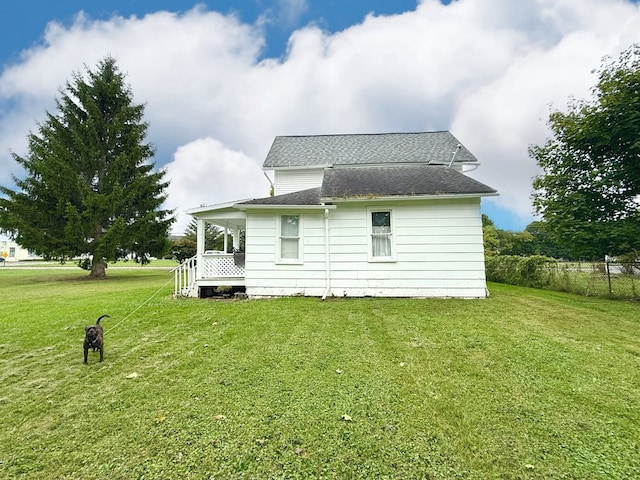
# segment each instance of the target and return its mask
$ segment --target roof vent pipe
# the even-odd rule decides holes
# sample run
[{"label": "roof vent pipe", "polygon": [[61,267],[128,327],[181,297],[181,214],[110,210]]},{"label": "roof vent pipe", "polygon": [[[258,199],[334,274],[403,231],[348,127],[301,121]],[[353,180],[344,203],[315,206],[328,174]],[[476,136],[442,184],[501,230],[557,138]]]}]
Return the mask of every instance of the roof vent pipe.
[{"label": "roof vent pipe", "polygon": [[451,159],[449,163],[448,168],[452,168],[451,167],[457,154],[461,147],[461,144],[458,144],[452,155]]}]

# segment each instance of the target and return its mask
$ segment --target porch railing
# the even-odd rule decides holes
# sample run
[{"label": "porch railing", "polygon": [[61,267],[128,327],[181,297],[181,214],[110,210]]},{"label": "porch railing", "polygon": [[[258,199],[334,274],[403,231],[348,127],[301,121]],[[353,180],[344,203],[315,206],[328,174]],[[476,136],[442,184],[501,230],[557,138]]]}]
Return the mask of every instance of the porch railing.
[{"label": "porch railing", "polygon": [[244,265],[237,265],[233,254],[229,254],[221,252],[205,252],[202,256],[202,265],[201,278],[205,279],[216,278],[244,277],[245,273]]},{"label": "porch railing", "polygon": [[174,269],[174,296],[187,296],[185,297],[197,296],[196,269],[197,255],[183,261],[179,266]]},{"label": "porch railing", "polygon": [[[237,255],[235,259],[233,254],[229,254],[222,252],[207,252],[199,256],[197,255],[183,261],[174,271],[174,296],[186,296],[193,297],[198,295],[198,280],[219,280],[223,282],[231,279],[244,278],[245,273],[244,264],[238,262]],[[198,261],[202,263],[198,269]]]}]

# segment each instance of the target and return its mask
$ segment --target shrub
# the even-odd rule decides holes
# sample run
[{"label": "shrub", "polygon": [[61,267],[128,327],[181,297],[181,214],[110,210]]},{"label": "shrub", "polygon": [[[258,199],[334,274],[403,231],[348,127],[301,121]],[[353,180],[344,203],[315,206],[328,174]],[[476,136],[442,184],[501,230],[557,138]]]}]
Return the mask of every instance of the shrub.
[{"label": "shrub", "polygon": [[529,287],[540,288],[547,286],[551,280],[551,275],[550,268],[555,264],[555,260],[551,258],[538,255],[525,257],[519,256],[498,255],[487,257],[485,263],[487,280],[495,282]]}]

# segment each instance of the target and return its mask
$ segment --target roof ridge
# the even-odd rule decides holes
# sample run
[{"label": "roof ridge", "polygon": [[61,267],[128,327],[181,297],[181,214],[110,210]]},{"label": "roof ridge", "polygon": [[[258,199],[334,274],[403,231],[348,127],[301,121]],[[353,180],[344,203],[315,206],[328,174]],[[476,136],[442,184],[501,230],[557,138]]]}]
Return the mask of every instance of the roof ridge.
[{"label": "roof ridge", "polygon": [[441,133],[449,133],[453,136],[449,130],[436,130],[432,131],[419,131],[397,132],[384,132],[362,133],[350,133],[316,134],[283,135],[276,135],[276,138],[299,138],[322,137],[354,136],[372,136],[395,135],[419,135]]}]

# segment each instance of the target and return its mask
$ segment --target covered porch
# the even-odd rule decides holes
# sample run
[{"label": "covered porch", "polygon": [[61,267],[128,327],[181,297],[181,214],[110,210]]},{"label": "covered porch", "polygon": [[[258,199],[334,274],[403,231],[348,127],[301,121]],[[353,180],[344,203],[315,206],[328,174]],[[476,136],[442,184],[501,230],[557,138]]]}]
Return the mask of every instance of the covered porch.
[{"label": "covered porch", "polygon": [[[195,217],[197,224],[197,241],[196,254],[182,263],[174,272],[175,276],[174,295],[192,297],[206,297],[227,292],[233,292],[244,291],[245,283],[245,273],[244,248],[242,235],[246,228],[246,217],[245,213],[233,207],[234,203],[214,206],[202,207],[186,212]],[[205,233],[208,225],[214,225],[222,230],[223,236],[223,250],[206,250],[205,239]]]}]

